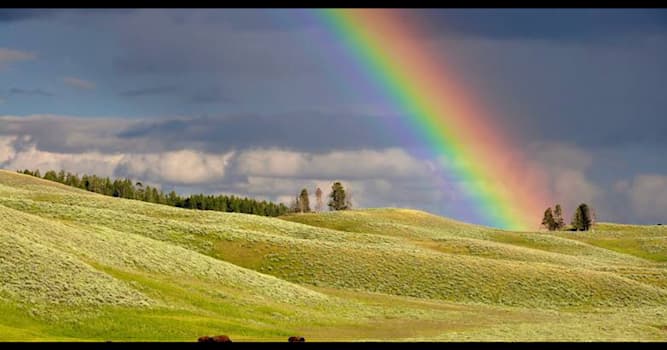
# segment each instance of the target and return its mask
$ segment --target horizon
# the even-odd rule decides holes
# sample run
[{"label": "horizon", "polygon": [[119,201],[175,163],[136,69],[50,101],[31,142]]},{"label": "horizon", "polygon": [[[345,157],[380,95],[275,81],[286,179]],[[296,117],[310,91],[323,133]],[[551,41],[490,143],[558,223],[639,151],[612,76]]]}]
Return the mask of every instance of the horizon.
[{"label": "horizon", "polygon": [[[519,230],[496,228],[464,221],[442,215],[424,210],[407,207],[393,206],[387,206],[383,207],[368,207],[356,208],[358,207],[347,208],[346,211],[400,210],[420,212],[464,224],[474,225],[506,231],[526,232],[543,231],[548,231],[546,227],[541,227],[534,229]],[[659,226],[664,223],[644,224],[636,224],[620,222],[604,221],[594,220],[593,231],[596,225],[602,224],[607,225],[649,226]],[[328,209],[316,210],[312,209],[307,212],[294,212],[290,211],[279,216],[293,215],[316,214],[336,213],[337,210]],[[12,171],[5,169],[0,169],[0,171],[4,171],[21,175],[31,176],[41,180],[62,184],[62,183],[40,177],[36,177],[32,174],[24,174],[22,171],[30,169],[19,169]],[[251,197],[246,197],[228,193],[213,193],[214,197],[218,195],[248,199],[253,200],[258,200]],[[565,228],[557,231],[567,231],[571,226],[570,222],[571,215],[566,214],[570,212],[566,211],[565,218]],[[126,179],[133,180],[128,178],[118,178],[110,177],[110,180],[122,180]],[[273,204],[289,206],[289,203],[278,202]],[[72,173],[74,175],[81,176],[85,175],[92,176],[96,174],[80,174]],[[331,192],[322,192],[328,196]],[[256,214],[242,213],[240,214],[254,215]],[[309,197],[313,197],[313,194],[309,193]],[[183,194],[177,193],[180,197]],[[153,203],[162,205],[161,203]],[[188,194],[191,195],[198,195],[196,194]]]}]

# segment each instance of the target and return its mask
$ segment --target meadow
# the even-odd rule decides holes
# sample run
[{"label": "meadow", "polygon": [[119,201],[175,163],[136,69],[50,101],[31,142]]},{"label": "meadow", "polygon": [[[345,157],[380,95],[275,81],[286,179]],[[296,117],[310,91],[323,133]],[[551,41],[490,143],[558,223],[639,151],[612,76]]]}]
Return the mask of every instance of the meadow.
[{"label": "meadow", "polygon": [[640,226],[600,223],[590,232],[513,232],[468,224],[414,210],[385,208],[288,215],[277,218],[243,214],[183,209],[138,201],[104,196],[26,175],[0,170],[0,341],[195,341],[201,335],[227,334],[235,341],[286,341],[290,335],[302,335],[309,341],[667,341],[667,226]]}]

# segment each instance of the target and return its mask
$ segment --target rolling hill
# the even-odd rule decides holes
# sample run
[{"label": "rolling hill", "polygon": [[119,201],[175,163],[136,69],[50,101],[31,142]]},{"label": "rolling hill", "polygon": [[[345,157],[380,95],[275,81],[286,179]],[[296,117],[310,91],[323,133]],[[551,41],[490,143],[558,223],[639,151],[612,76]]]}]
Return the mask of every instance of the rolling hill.
[{"label": "rolling hill", "polygon": [[511,232],[463,223],[414,210],[400,209],[371,209],[296,215],[273,218],[242,214],[190,210],[99,195],[34,177],[0,170],[0,340],[163,341],[194,341],[201,335],[226,334],[236,341],[285,341],[289,335],[302,334],[307,341],[430,340],[628,340],[667,341],[667,226],[639,226],[599,223],[593,232]]}]

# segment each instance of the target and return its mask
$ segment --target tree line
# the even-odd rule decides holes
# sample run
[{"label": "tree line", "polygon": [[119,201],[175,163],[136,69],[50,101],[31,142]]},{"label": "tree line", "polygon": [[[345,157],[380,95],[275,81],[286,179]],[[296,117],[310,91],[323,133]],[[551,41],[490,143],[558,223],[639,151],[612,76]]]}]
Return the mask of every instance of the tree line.
[{"label": "tree line", "polygon": [[81,176],[62,170],[58,172],[49,169],[42,177],[39,170],[31,171],[27,169],[22,171],[18,170],[17,172],[61,183],[66,185],[109,196],[117,197],[173,206],[182,208],[251,214],[274,217],[288,213],[289,209],[286,205],[265,201],[260,201],[244,197],[221,195],[212,195],[196,194],[185,197],[180,196],[173,190],[167,193],[149,185],[144,185],[140,182],[134,182],[128,178],[122,179],[113,179],[85,174]]},{"label": "tree line", "polygon": [[[327,204],[331,211],[352,209],[350,192],[346,192],[341,182],[337,181],[333,183],[331,191],[329,195],[329,200]],[[307,189],[303,188],[290,205],[289,211],[295,213],[306,213],[311,212],[309,196]],[[323,197],[322,199],[323,192],[318,186],[315,191],[316,202],[314,210],[316,212],[321,212],[323,209]]]},{"label": "tree line", "polygon": [[[575,210],[571,221],[569,230],[574,231],[587,231],[591,229],[595,221],[595,212],[585,203],[581,203]],[[550,207],[545,210],[542,221],[542,226],[550,231],[566,229],[565,221],[562,215],[562,207],[557,203],[553,209]]]}]

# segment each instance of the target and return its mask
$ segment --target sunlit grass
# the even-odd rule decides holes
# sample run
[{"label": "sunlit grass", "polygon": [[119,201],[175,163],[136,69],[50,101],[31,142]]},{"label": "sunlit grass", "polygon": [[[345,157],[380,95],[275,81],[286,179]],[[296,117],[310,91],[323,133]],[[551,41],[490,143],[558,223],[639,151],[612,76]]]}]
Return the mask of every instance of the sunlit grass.
[{"label": "sunlit grass", "polygon": [[285,341],[289,335],[303,334],[308,341],[343,340],[667,340],[667,307],[667,267],[664,262],[667,233],[665,228],[602,224],[593,232],[507,232],[459,222],[413,210],[399,209],[374,209],[268,218],[252,215],[189,210],[98,195],[33,177],[0,170],[0,340],[156,341],[195,341],[199,335],[228,334],[235,340]]}]

